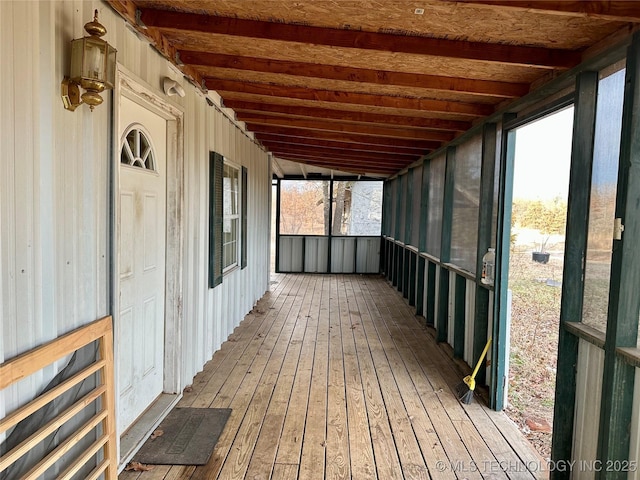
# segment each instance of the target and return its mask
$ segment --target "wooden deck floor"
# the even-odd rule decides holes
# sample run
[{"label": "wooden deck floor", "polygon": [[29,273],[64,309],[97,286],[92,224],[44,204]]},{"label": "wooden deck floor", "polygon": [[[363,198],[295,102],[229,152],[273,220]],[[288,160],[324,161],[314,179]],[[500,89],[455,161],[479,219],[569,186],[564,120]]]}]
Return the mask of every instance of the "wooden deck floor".
[{"label": "wooden deck floor", "polygon": [[469,406],[459,404],[452,390],[461,377],[401,296],[379,276],[301,275],[273,275],[272,290],[257,305],[197,377],[178,407],[232,407],[233,413],[206,467],[156,466],[149,472],[122,472],[120,480],[185,479],[413,479],[523,479],[544,478],[539,457],[504,414],[490,411],[477,399]]}]

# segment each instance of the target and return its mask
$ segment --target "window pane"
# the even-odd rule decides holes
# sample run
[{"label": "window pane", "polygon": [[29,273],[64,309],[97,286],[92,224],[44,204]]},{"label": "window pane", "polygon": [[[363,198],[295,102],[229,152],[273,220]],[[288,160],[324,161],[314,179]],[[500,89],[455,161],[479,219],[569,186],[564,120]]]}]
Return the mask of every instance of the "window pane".
[{"label": "window pane", "polygon": [[382,192],[383,186],[382,182],[370,181],[334,181],[333,190],[332,235],[372,235],[377,236],[381,234],[382,205]]},{"label": "window pane", "polygon": [[329,197],[329,181],[283,180],[281,184],[280,213],[280,235],[327,235],[329,230],[324,228],[328,221],[330,204]]},{"label": "window pane", "polygon": [[596,114],[596,124],[590,205],[584,288],[583,322],[601,331],[606,331],[612,248],[612,231],[615,214],[620,138],[622,122],[622,112],[625,76],[624,69],[599,80],[599,84]]},{"label": "window pane", "polygon": [[455,156],[452,226],[451,263],[456,265],[470,272],[475,273],[476,268],[478,212],[480,192],[481,162],[482,150],[482,134],[475,136],[457,148]]},{"label": "window pane", "polygon": [[444,154],[430,161],[430,169],[429,196],[429,210],[427,216],[428,220],[427,225],[427,242],[426,251],[432,255],[440,258],[441,248],[442,214],[444,194],[444,181],[446,161],[446,155]]},{"label": "window pane", "polygon": [[239,223],[238,207],[239,199],[239,169],[227,164],[224,165],[223,192],[223,270],[238,264],[238,245]]}]

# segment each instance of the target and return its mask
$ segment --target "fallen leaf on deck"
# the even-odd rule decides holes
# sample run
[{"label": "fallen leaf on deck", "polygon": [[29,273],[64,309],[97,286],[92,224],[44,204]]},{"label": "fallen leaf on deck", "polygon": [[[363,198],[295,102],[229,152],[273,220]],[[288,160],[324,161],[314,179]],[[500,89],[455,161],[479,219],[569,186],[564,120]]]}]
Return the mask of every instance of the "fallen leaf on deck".
[{"label": "fallen leaf on deck", "polygon": [[153,469],[154,467],[150,465],[140,464],[142,463],[138,462],[132,461],[134,462],[130,462],[125,468],[125,471],[148,471]]},{"label": "fallen leaf on deck", "polygon": [[161,436],[164,434],[163,430],[159,429],[156,429],[152,434],[150,438],[152,439],[152,440]]}]

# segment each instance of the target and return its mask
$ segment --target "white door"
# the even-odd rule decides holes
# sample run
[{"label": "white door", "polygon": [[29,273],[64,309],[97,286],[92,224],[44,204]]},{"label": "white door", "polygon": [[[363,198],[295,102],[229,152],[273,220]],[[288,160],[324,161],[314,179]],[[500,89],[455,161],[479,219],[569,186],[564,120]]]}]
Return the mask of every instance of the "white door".
[{"label": "white door", "polygon": [[124,96],[121,100],[119,128],[120,137],[118,238],[119,264],[119,314],[117,323],[118,389],[118,431],[121,435],[149,406],[163,392],[165,273],[166,178],[166,134],[167,124],[164,119]]}]

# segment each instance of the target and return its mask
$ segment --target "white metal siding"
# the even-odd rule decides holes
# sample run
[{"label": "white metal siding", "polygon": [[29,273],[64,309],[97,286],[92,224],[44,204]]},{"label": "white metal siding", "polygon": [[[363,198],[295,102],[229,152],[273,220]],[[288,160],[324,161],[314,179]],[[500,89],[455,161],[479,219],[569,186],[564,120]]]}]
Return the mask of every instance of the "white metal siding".
[{"label": "white metal siding", "polygon": [[[184,249],[183,266],[181,386],[186,386],[268,288],[268,269],[270,172],[267,155],[218,109],[208,105],[203,95],[182,79],[182,75],[135,33],[106,4],[97,1],[41,2],[0,2],[0,205],[0,362],[109,313],[110,199],[109,183],[111,113],[111,92],[103,93],[104,103],[92,112],[84,105],[73,112],[64,110],[59,96],[60,82],[69,68],[70,39],[84,36],[83,25],[92,18],[95,7],[108,32],[105,38],[118,50],[118,62],[148,88],[164,97],[160,87],[162,76],[176,78],[187,90],[184,98],[172,97],[168,100],[184,111],[184,168],[183,201]],[[248,266],[225,275],[222,285],[211,291],[207,285],[208,245],[208,151],[217,151],[237,164],[248,167]],[[0,405],[8,412],[31,396],[56,372],[48,371],[0,394]]]},{"label": "white metal siding", "polygon": [[[582,339],[579,342],[577,367],[576,390],[575,419],[573,445],[573,460],[583,461],[585,465],[596,460],[596,454],[599,425],[601,393],[602,389],[602,378],[604,367],[604,351],[598,347]],[[595,469],[582,468],[573,472],[573,478],[578,480],[595,478]]]},{"label": "white metal siding", "polygon": [[634,394],[632,419],[631,424],[631,438],[629,458],[629,462],[634,462],[635,468],[630,468],[628,476],[629,480],[640,480],[640,397],[640,368],[636,368],[635,371]]}]

